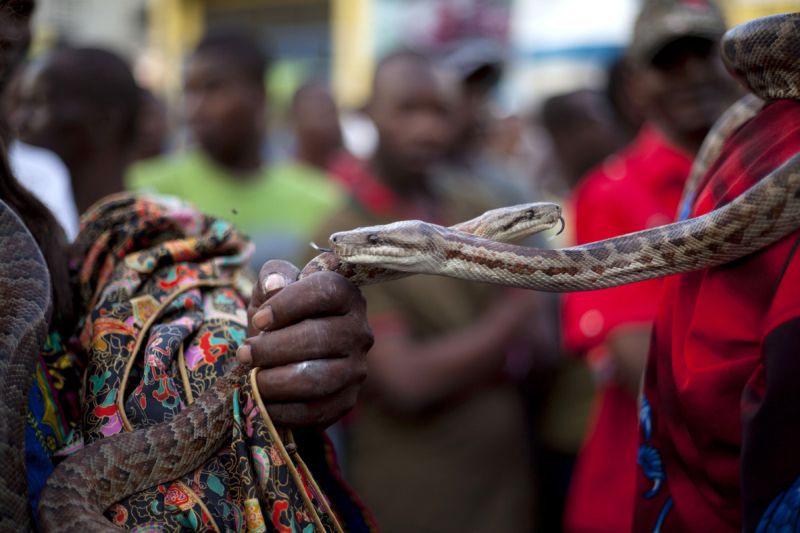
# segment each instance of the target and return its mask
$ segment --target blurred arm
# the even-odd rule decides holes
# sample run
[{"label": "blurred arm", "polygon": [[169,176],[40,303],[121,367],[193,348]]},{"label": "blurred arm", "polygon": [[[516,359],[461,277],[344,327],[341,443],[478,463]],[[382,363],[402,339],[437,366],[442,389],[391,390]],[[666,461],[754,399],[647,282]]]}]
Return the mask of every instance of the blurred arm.
[{"label": "blurred arm", "polygon": [[414,339],[409,332],[400,330],[386,335],[377,335],[375,344],[369,355],[369,382],[380,395],[382,401],[391,409],[407,413],[418,411],[456,395],[467,389],[497,378],[504,365],[508,348],[525,325],[535,320],[537,302],[535,293],[525,292],[498,299],[474,322],[468,326],[424,341]]}]

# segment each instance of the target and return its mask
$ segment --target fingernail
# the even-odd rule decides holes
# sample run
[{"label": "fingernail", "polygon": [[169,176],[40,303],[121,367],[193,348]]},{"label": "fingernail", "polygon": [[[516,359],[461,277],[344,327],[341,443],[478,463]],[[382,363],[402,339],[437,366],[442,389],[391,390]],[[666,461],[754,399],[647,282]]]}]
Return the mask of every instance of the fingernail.
[{"label": "fingernail", "polygon": [[266,306],[266,307],[256,312],[253,316],[253,324],[256,328],[260,330],[264,330],[272,324],[273,320],[273,314],[271,306]]},{"label": "fingernail", "polygon": [[238,348],[237,353],[237,357],[240,363],[245,364],[251,364],[252,362],[251,348],[247,345],[243,345]]},{"label": "fingernail", "polygon": [[286,280],[282,274],[276,273],[270,273],[267,277],[264,283],[264,290],[266,294],[285,287],[286,285]]}]

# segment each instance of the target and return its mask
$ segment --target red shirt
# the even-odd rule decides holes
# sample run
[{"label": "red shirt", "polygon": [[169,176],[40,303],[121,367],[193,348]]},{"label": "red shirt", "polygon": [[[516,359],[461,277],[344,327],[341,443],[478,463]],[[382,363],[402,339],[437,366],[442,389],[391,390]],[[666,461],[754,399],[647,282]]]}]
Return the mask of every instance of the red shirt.
[{"label": "red shirt", "polygon": [[329,166],[328,171],[333,178],[347,189],[360,205],[377,215],[389,216],[401,210],[394,192],[373,175],[365,162],[344,151],[333,160]]},{"label": "red shirt", "polygon": [[[591,242],[668,223],[673,220],[692,161],[690,157],[670,144],[666,138],[654,128],[645,126],[630,146],[606,161],[586,177],[576,189],[573,200],[577,244]],[[595,417],[574,472],[565,515],[565,530],[572,532],[622,533],[631,529],[636,475],[635,453],[638,442],[636,401],[628,391],[609,381],[602,386],[595,403]],[[563,332],[566,348],[588,354],[591,359],[605,359],[604,341],[609,332],[625,325],[651,322],[655,317],[662,284],[659,279],[604,290],[565,294],[563,302]]]},{"label": "red shirt", "polygon": [[[796,254],[800,240],[800,230],[761,251],[723,266],[667,278],[654,332],[640,416],[641,438],[634,531],[684,532],[688,531],[717,532],[753,531],[762,522],[763,531],[778,530],[778,525],[796,531],[800,506],[800,385],[800,254]],[[772,103],[733,134],[702,182],[690,213],[696,217],[725,204],[800,151],[800,101],[781,100]]]}]

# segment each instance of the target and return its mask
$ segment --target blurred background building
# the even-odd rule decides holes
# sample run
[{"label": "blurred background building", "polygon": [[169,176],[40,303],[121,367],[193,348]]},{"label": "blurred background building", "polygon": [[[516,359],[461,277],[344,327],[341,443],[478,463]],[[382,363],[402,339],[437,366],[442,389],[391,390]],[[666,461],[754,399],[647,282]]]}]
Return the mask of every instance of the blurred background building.
[{"label": "blurred background building", "polygon": [[[640,0],[405,0],[115,0],[38,0],[34,26],[33,55],[61,44],[105,47],[122,55],[131,63],[137,81],[164,103],[170,132],[167,143],[172,150],[185,148],[188,136],[180,117],[180,98],[185,56],[206,32],[218,29],[241,29],[257,39],[272,57],[267,83],[269,104],[270,158],[284,160],[294,149],[288,109],[295,90],[310,77],[329,83],[340,110],[345,145],[353,154],[366,158],[374,148],[375,134],[371,122],[358,112],[368,97],[374,66],[383,55],[399,47],[408,47],[441,57],[455,51],[473,56],[453,58],[459,61],[488,61],[502,67],[500,81],[493,88],[490,102],[494,118],[516,120],[535,117],[548,97],[582,89],[605,90],[610,65],[621,55],[628,41],[630,29]],[[800,9],[800,0],[720,0],[731,25],[759,16]]]},{"label": "blurred background building", "polygon": [[[309,75],[331,79],[338,102],[345,108],[359,107],[366,97],[373,66],[382,53],[401,45],[441,48],[468,37],[485,39],[497,44],[507,60],[507,73],[495,96],[499,108],[523,112],[551,94],[602,83],[606,65],[620,53],[628,39],[628,32],[639,0],[371,0],[115,0],[40,0],[36,23],[39,50],[60,42],[76,44],[101,44],[125,55],[134,65],[139,81],[171,101],[179,88],[182,56],[206,30],[227,27],[243,28],[264,41],[276,60],[270,76],[270,95],[279,104],[287,100],[299,83]],[[799,8],[798,0],[723,0],[731,25],[758,16]]]}]

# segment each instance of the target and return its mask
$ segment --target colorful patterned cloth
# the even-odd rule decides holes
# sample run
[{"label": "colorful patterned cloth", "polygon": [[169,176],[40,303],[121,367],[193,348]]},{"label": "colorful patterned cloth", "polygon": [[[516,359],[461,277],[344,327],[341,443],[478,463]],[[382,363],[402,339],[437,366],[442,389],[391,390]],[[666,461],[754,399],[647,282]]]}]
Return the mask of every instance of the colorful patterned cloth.
[{"label": "colorful patterned cloth", "polygon": [[[75,265],[81,306],[86,312],[74,351],[87,357],[45,355],[31,397],[30,436],[45,454],[29,454],[38,479],[45,479],[54,457],[112,435],[166,421],[198,397],[236,363],[235,352],[246,336],[246,303],[251,289],[244,271],[253,247],[231,224],[205,216],[182,203],[120,195],[102,202],[85,215],[76,246],[82,259]],[[129,497],[113,505],[105,514],[115,523],[135,531],[314,531],[315,522],[327,531],[335,531],[337,519],[304,462],[286,454],[249,378],[235,391],[231,441],[201,467],[187,475]],[[349,530],[368,530],[363,515],[338,481],[332,461],[310,457]],[[69,392],[60,387],[59,361],[87,361],[78,420],[73,412],[59,412]],[[331,459],[320,433],[305,432],[312,443],[299,449]],[[79,375],[80,365],[64,363],[72,375]],[[67,444],[66,432],[71,422],[74,430],[71,444]],[[285,441],[293,438],[289,432],[281,433]],[[296,475],[302,480],[298,487],[293,480]]]}]

